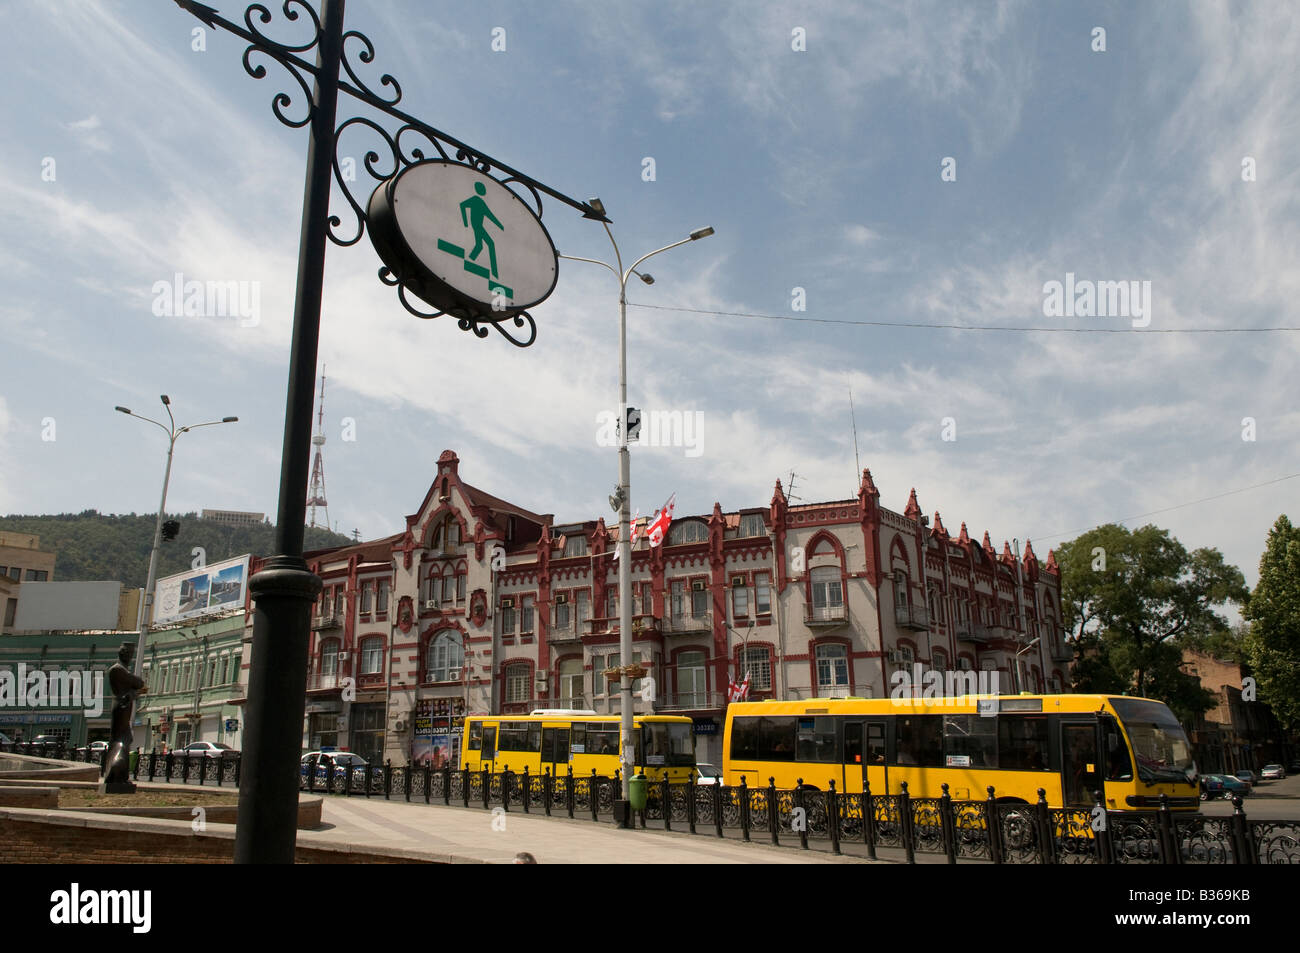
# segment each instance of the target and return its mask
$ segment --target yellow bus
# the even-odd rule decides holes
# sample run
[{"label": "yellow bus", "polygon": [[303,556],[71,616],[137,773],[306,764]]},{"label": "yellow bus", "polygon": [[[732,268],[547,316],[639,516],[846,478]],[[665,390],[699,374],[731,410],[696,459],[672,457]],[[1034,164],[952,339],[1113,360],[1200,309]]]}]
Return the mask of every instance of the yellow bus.
[{"label": "yellow bus", "polygon": [[904,781],[913,797],[940,797],[945,782],[954,800],[984,800],[991,784],[999,801],[1037,803],[1037,789],[1044,788],[1051,807],[1091,808],[1098,789],[1108,810],[1151,810],[1159,807],[1161,794],[1168,795],[1171,810],[1199,811],[1199,784],[1188,738],[1172,713],[1161,701],[1125,696],[1066,694],[882,699],[851,698],[733,703],[727,709],[724,739],[723,783],[765,787],[774,776],[777,788],[796,788],[801,777],[806,788],[827,790],[832,779],[840,792],[861,793],[866,782],[873,794],[899,794]]},{"label": "yellow bus", "polygon": [[[466,741],[462,748],[461,767],[478,770],[522,772],[526,768],[534,775],[550,770],[557,776],[565,776],[571,766],[575,777],[590,776],[593,768],[598,776],[609,777],[620,767],[618,755],[620,716],[577,710],[538,710],[529,715],[472,715],[466,717]],[[672,783],[695,780],[695,751],[693,723],[688,716],[634,715],[634,772],[643,770],[649,780],[661,780],[666,773]]]}]

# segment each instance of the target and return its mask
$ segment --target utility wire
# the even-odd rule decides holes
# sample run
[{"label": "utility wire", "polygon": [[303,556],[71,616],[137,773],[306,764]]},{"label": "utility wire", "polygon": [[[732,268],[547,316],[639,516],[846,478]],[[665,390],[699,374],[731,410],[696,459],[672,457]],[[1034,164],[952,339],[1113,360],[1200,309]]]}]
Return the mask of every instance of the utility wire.
[{"label": "utility wire", "polygon": [[[1133,520],[1140,519],[1203,503],[1300,477],[1300,472],[1250,486],[1232,490],[1204,498],[1116,520],[1108,521],[1112,523],[1123,523]],[[1072,537],[1105,524],[1095,524],[1082,529],[1054,534],[1049,536],[1029,537],[1043,540],[1051,540],[1066,536]]]},{"label": "utility wire", "polygon": [[628,302],[628,307],[710,315],[821,324],[971,331],[1101,334],[1225,334],[1300,331],[1300,327],[1279,326],[1263,327],[1198,328],[1133,328],[1023,327],[880,321],[861,319],[842,319],[807,317],[728,311],[645,304]]}]

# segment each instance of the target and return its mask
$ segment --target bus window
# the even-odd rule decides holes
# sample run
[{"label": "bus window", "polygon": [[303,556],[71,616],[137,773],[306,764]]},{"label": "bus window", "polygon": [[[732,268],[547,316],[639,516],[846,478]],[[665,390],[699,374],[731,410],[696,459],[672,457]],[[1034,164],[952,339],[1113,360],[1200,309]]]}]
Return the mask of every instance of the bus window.
[{"label": "bus window", "polygon": [[942,732],[941,715],[914,715],[897,718],[897,764],[907,766],[938,767],[943,765],[942,750]]},{"label": "bus window", "polygon": [[[691,725],[659,722],[646,722],[641,725],[647,765],[682,766],[693,766],[695,762],[693,729]],[[616,753],[616,748],[609,753]]]},{"label": "bus window", "polygon": [[796,734],[796,719],[792,717],[759,718],[758,731],[758,759],[772,761],[794,761],[797,743]]},{"label": "bus window", "polygon": [[494,760],[496,753],[496,745],[497,729],[495,725],[484,726],[482,738],[480,758],[486,761]]},{"label": "bus window", "polygon": [[758,759],[758,718],[737,717],[732,721],[731,746],[730,757],[734,760],[746,761]]},{"label": "bus window", "polygon": [[1132,766],[1128,750],[1117,724],[1113,718],[1103,715],[1101,719],[1105,748],[1106,780],[1115,781],[1131,781],[1133,777]]},{"label": "bus window", "polygon": [[862,723],[845,723],[844,730],[844,747],[843,764],[861,764],[863,760],[862,733]]},{"label": "bus window", "polygon": [[472,721],[469,726],[469,739],[468,746],[469,750],[480,750],[482,738],[482,723],[477,721]]},{"label": "bus window", "polygon": [[581,722],[573,722],[571,728],[570,746],[569,749],[572,754],[582,754],[586,753],[586,724]]},{"label": "bus window", "polygon": [[978,715],[959,714],[943,716],[944,750],[944,765],[951,767],[997,767],[997,718]]},{"label": "bus window", "polygon": [[525,752],[538,752],[540,748],[540,725],[535,723],[519,722],[501,722],[498,743],[498,750],[502,752],[512,751]]},{"label": "bus window", "polygon": [[830,717],[809,717],[797,719],[797,760],[803,762],[816,762],[831,763],[835,761],[835,720]]},{"label": "bus window", "polygon": [[1047,755],[1049,748],[1047,716],[1000,715],[997,719],[998,727],[998,750],[996,766],[1004,769],[1023,770],[1045,770],[1049,767]]},{"label": "bus window", "polygon": [[586,731],[585,753],[596,755],[617,755],[620,727],[619,723],[587,723]]}]

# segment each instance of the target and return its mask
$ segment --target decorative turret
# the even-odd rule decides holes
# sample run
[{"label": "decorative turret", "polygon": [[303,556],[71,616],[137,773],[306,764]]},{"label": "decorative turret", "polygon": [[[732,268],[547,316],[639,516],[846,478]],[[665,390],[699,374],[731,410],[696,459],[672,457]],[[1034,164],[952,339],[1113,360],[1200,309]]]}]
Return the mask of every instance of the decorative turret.
[{"label": "decorative turret", "polygon": [[911,488],[907,505],[904,511],[905,516],[915,521],[919,521],[921,517],[922,512],[917,499],[915,488]]}]

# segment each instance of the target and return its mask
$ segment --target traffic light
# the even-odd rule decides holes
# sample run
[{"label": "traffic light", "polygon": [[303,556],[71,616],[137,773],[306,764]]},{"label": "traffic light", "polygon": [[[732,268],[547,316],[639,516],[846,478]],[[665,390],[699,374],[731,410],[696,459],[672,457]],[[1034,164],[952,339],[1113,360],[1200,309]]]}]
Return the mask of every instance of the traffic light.
[{"label": "traffic light", "polygon": [[162,523],[161,536],[162,541],[172,541],[177,538],[180,527],[179,521],[173,520],[169,520]]}]

